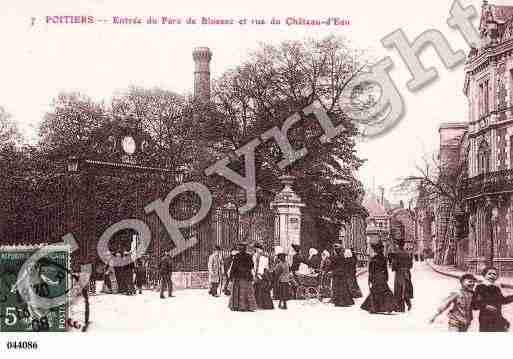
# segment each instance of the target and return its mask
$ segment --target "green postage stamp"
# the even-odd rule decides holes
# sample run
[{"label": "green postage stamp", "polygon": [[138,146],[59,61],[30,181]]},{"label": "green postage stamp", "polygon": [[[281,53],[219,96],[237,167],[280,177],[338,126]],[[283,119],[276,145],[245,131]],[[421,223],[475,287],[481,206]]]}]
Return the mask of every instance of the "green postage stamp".
[{"label": "green postage stamp", "polygon": [[0,332],[32,332],[36,331],[59,332],[66,331],[69,307],[70,277],[70,252],[68,246],[60,246],[53,245],[42,247],[25,246],[15,247],[0,247]]}]

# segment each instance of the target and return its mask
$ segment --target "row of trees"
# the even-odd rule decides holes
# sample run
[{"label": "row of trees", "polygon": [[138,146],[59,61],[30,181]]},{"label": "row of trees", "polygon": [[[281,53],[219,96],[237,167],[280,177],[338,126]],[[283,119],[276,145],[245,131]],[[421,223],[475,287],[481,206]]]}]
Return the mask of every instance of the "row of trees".
[{"label": "row of trees", "polygon": [[[207,103],[198,101],[192,97],[157,88],[150,89],[131,87],[124,93],[114,96],[111,103],[98,102],[81,93],[61,93],[54,99],[52,109],[42,119],[39,129],[39,142],[33,146],[24,145],[14,123],[5,111],[1,110],[0,145],[2,168],[0,179],[3,199],[12,203],[5,218],[13,219],[26,214],[42,191],[64,171],[64,160],[71,154],[108,159],[110,153],[101,148],[108,140],[108,133],[118,121],[127,121],[147,134],[151,139],[141,161],[154,167],[187,168],[187,180],[200,180],[209,187],[220,201],[239,202],[240,194],[235,186],[220,176],[204,176],[204,169],[222,157],[229,156],[232,160],[231,167],[243,174],[244,160],[234,155],[235,150],[275,126],[280,127],[289,116],[298,113],[302,118],[289,131],[288,136],[295,149],[306,147],[309,153],[284,171],[276,165],[283,158],[279,148],[272,140],[257,148],[256,159],[258,195],[259,203],[268,204],[282,187],[277,178],[285,173],[293,173],[297,178],[296,190],[314,213],[319,225],[326,222],[339,223],[346,221],[356,212],[366,212],[359,203],[364,191],[362,185],[352,174],[364,163],[356,154],[355,145],[356,128],[342,109],[344,88],[350,80],[368,68],[364,54],[354,49],[342,38],[330,37],[321,40],[290,41],[275,45],[263,45],[249,56],[243,64],[227,71],[213,82],[211,101]],[[343,123],[348,130],[325,145],[318,141],[323,131],[314,117],[303,115],[302,109],[318,100],[335,125]],[[371,106],[368,95],[360,106]],[[356,104],[359,96],[351,99]]]}]

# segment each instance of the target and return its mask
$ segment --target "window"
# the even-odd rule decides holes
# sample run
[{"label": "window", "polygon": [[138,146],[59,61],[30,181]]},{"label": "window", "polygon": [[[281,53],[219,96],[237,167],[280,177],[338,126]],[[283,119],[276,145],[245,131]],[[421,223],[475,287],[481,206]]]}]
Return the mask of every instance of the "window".
[{"label": "window", "polygon": [[478,174],[486,173],[489,172],[490,166],[489,167],[490,159],[490,150],[488,145],[486,141],[483,141],[480,145],[478,151]]},{"label": "window", "polygon": [[479,84],[478,101],[478,116],[480,119],[483,115],[483,102],[484,98],[483,93],[483,83]]},{"label": "window", "polygon": [[484,111],[483,115],[488,115],[489,111],[489,82],[487,79],[484,84],[484,103],[483,101],[484,107]]},{"label": "window", "polygon": [[478,103],[478,112],[479,118],[481,118],[487,115],[488,115],[490,109],[489,108],[489,80],[486,80],[479,84]]}]

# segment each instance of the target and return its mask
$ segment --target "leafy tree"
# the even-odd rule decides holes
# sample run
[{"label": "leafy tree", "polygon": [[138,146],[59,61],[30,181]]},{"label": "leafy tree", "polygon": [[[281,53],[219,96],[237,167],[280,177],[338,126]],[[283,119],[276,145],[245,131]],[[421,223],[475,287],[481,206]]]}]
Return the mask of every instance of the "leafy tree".
[{"label": "leafy tree", "polygon": [[[303,199],[314,212],[317,218],[338,223],[345,221],[356,211],[363,211],[358,201],[363,189],[353,175],[363,162],[356,154],[355,147],[356,128],[350,118],[345,115],[343,95],[349,80],[366,69],[367,65],[361,53],[354,50],[341,38],[329,37],[322,40],[289,41],[276,45],[263,45],[243,64],[225,73],[214,83],[212,104],[203,114],[207,117],[198,127],[203,129],[199,134],[210,146],[214,152],[223,153],[232,159],[234,169],[242,171],[243,165],[232,152],[275,126],[281,128],[285,120],[293,114],[299,114],[300,120],[288,131],[288,138],[295,149],[306,147],[309,153],[284,171],[276,165],[283,158],[279,148],[273,141],[268,141],[257,149],[256,157],[258,196],[260,201],[268,203],[281,188],[278,177],[288,172],[297,176],[296,189]],[[306,116],[301,110],[315,101],[319,102],[335,125],[343,124],[347,130],[338,137],[326,144],[321,144],[319,138],[323,132],[313,115]],[[226,183],[219,186],[227,194]]]},{"label": "leafy tree", "polygon": [[40,138],[39,145],[42,151],[52,158],[65,158],[71,154],[75,154],[79,153],[86,156],[94,151],[93,141],[94,143],[93,134],[98,131],[109,122],[108,114],[104,104],[97,103],[87,96],[80,93],[60,93],[53,101],[53,109],[45,115],[40,126],[39,133]]}]

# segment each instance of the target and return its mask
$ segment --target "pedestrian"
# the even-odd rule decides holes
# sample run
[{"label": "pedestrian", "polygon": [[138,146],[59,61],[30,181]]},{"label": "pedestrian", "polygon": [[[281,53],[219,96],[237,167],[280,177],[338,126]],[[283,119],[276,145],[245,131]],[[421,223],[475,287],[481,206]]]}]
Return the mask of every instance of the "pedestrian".
[{"label": "pedestrian", "polygon": [[321,274],[319,294],[321,302],[325,298],[331,298],[332,295],[331,290],[331,273],[329,272],[330,268],[330,254],[328,250],[324,250],[321,254],[321,261],[320,270]]},{"label": "pedestrian", "polygon": [[412,307],[411,300],[413,297],[413,285],[410,271],[413,266],[412,256],[404,250],[404,242],[400,241],[398,244],[398,249],[394,255],[392,265],[392,269],[395,273],[394,284],[394,294],[397,305],[398,312],[405,312],[405,303],[409,312]]},{"label": "pedestrian", "polygon": [[135,283],[138,290],[139,290],[139,294],[142,294],[142,290],[143,286],[147,283],[146,276],[147,276],[146,272],[146,268],[142,260],[140,258],[136,260],[135,271]]},{"label": "pedestrian", "polygon": [[[115,276],[118,288],[117,292],[121,294],[125,294],[127,289],[126,284],[124,267],[119,265],[115,265],[114,268]],[[116,256],[116,261],[119,262],[122,260],[121,253],[117,252],[115,256]]]},{"label": "pedestrian", "polygon": [[111,272],[113,272],[113,268],[110,266],[111,260],[109,260],[109,262],[104,268],[104,279],[103,286],[101,291],[102,293],[111,294],[113,293],[113,282],[111,279]]},{"label": "pedestrian", "polygon": [[208,261],[208,273],[209,281],[210,285],[209,294],[215,297],[218,297],[218,287],[223,277],[224,273],[224,269],[222,257],[220,250],[222,249],[217,244],[214,248],[214,252],[209,256]]},{"label": "pedestrian", "polygon": [[363,296],[358,284],[356,276],[357,263],[357,259],[354,253],[353,249],[345,249],[344,253],[346,269],[348,284],[349,290],[351,294],[352,298],[360,298]]},{"label": "pedestrian", "polygon": [[336,307],[346,307],[354,305],[354,301],[350,292],[348,281],[347,262],[344,256],[344,252],[343,247],[339,244],[335,244],[334,249],[335,253],[333,257],[331,258],[329,268],[332,273],[332,301]]},{"label": "pedestrian", "polygon": [[275,275],[278,279],[278,291],[277,296],[279,301],[278,308],[286,310],[287,308],[287,302],[290,298],[291,291],[290,282],[291,278],[288,264],[286,260],[286,253],[281,252],[277,254],[277,263],[273,271]]},{"label": "pedestrian", "polygon": [[476,279],[473,275],[467,273],[461,276],[459,280],[461,287],[460,289],[452,293],[446,298],[438,309],[436,314],[430,319],[429,323],[433,323],[439,315],[440,315],[449,308],[448,317],[448,330],[452,332],[467,332],[473,318],[472,309],[474,290]]},{"label": "pedestrian", "polygon": [[160,298],[163,299],[165,298],[164,293],[167,288],[168,293],[168,297],[174,297],[172,294],[173,290],[172,275],[172,260],[170,255],[170,251],[165,251],[165,254],[161,260],[159,270],[160,279],[161,283]]},{"label": "pedestrian", "polygon": [[252,282],[253,280],[252,271],[254,266],[251,255],[246,252],[247,244],[245,243],[239,243],[239,252],[234,257],[230,272],[230,279],[233,283],[231,297],[230,295],[229,308],[233,311],[256,311],[256,303],[254,289]]},{"label": "pedestrian", "polygon": [[230,280],[230,274],[231,268],[233,261],[233,259],[238,252],[237,248],[233,248],[229,256],[224,259],[223,261],[223,265],[225,278],[223,292],[226,296],[230,296],[231,292],[229,288]]},{"label": "pedestrian", "polygon": [[387,262],[384,255],[384,248],[382,243],[378,242],[370,245],[371,249],[371,258],[369,262],[368,272],[369,294],[361,306],[361,309],[365,310],[372,314],[381,313],[387,313],[389,314],[397,309],[397,307],[394,296],[388,285],[388,273]]},{"label": "pedestrian", "polygon": [[114,258],[111,257],[109,261],[107,272],[108,272],[111,285],[112,293],[115,294],[119,292],[119,288],[117,280],[116,275],[114,264]]},{"label": "pedestrian", "polygon": [[291,286],[292,286],[293,297],[296,298],[297,296],[297,290],[299,286],[299,280],[297,274],[299,270],[301,264],[305,264],[306,260],[301,253],[301,248],[300,246],[296,244],[292,244],[291,247],[294,253],[292,257],[292,263],[290,267],[290,270],[292,274]]},{"label": "pedestrian", "polygon": [[270,293],[272,284],[271,277],[269,273],[269,258],[263,253],[263,246],[259,243],[254,244],[255,252],[253,256],[254,272],[254,288],[256,304],[258,309],[274,309],[274,307]]},{"label": "pedestrian", "polygon": [[305,258],[302,256],[301,252],[301,248],[300,246],[296,244],[292,244],[291,247],[292,248],[294,253],[292,257],[292,263],[290,269],[291,272],[294,273],[298,271],[299,269],[300,264],[305,262]]},{"label": "pedestrian", "polygon": [[[135,287],[134,284],[134,278],[135,266],[133,261],[131,261],[125,266],[124,271],[124,273],[126,285],[126,290],[125,294],[128,295],[135,295],[136,293]],[[127,252],[124,253],[125,257],[130,257],[131,253],[127,251]]]},{"label": "pedestrian", "polygon": [[502,315],[502,306],[513,302],[513,295],[505,296],[502,293],[501,289],[495,284],[498,278],[498,271],[495,267],[489,266],[483,270],[482,275],[484,279],[483,283],[476,286],[473,299],[473,308],[479,311],[479,332],[505,332],[509,330],[510,324]]},{"label": "pedestrian", "polygon": [[269,267],[274,269],[270,272],[270,278],[272,282],[272,297],[274,300],[278,300],[279,282],[279,278],[275,275],[274,268],[276,268],[276,266],[278,262],[278,254],[283,253],[285,253],[283,247],[279,246],[275,246],[274,253],[274,254],[270,259]]}]

